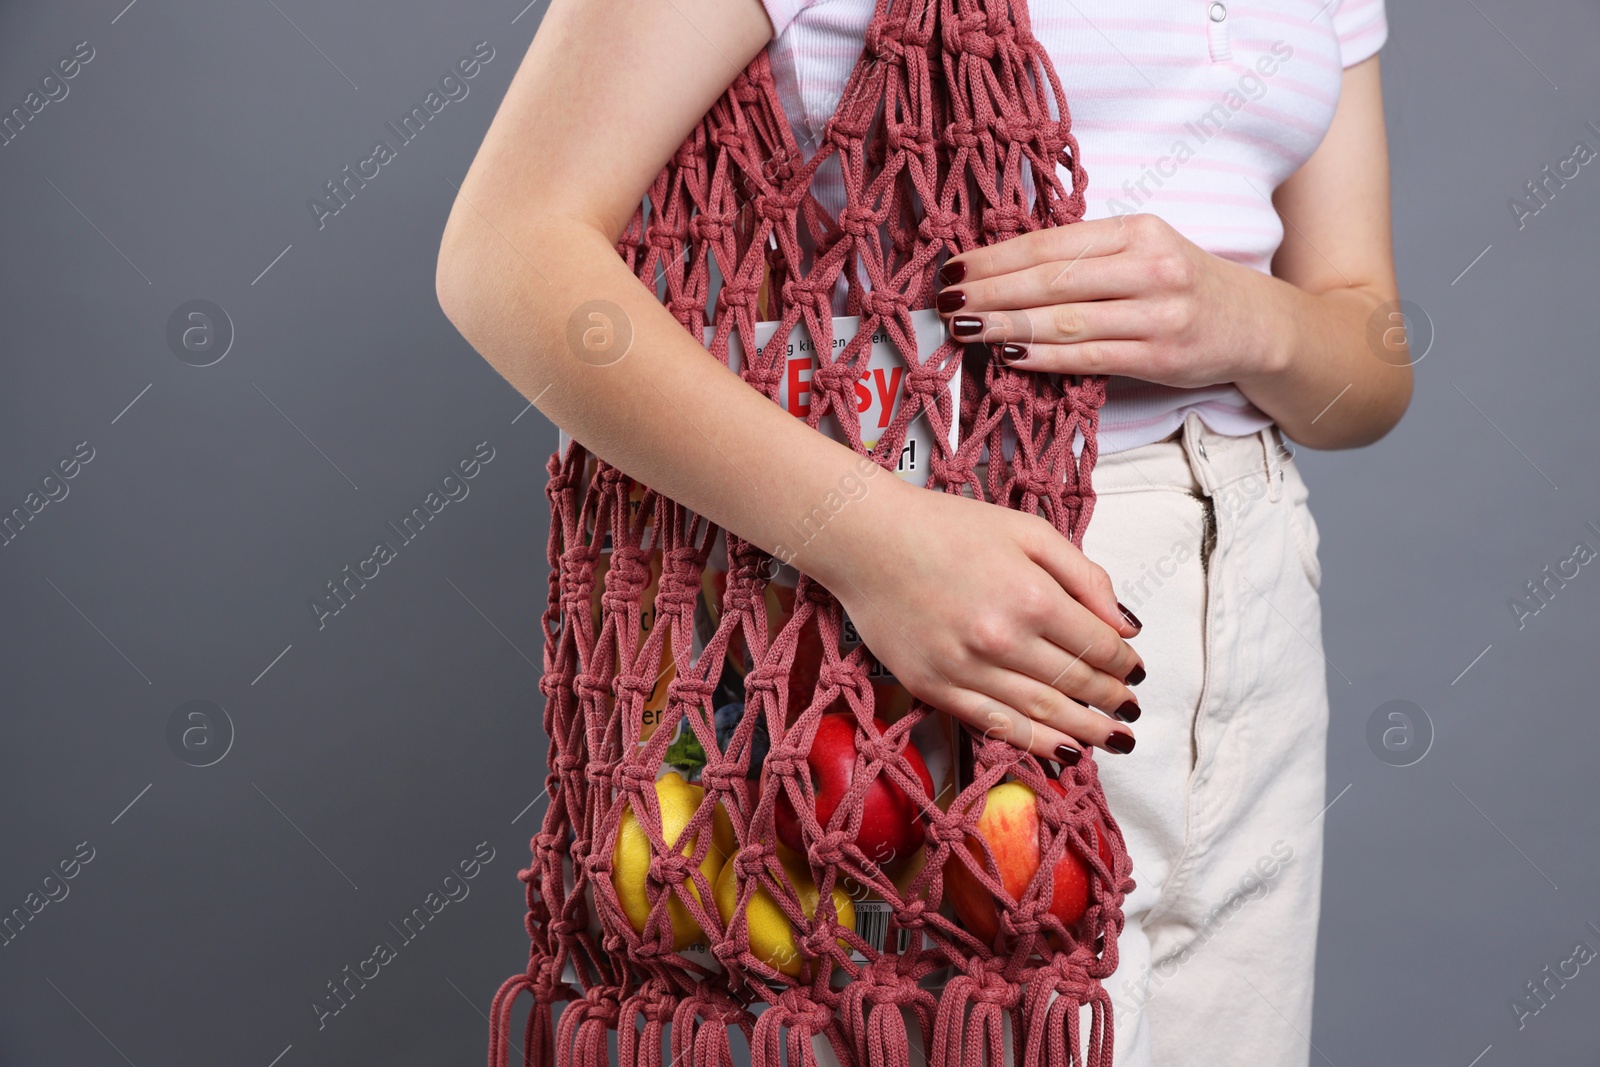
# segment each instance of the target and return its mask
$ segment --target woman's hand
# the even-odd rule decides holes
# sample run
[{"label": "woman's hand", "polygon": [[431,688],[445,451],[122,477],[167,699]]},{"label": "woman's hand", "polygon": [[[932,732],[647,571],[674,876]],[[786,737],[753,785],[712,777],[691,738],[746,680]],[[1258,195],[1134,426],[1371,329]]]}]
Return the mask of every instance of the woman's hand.
[{"label": "woman's hand", "polygon": [[1265,276],[1202,250],[1155,215],[1131,215],[1036,231],[952,258],[939,273],[945,286],[936,302],[956,339],[1003,345],[1001,357],[1018,369],[1077,374],[1118,374],[1178,387],[1198,387],[1260,376],[1275,370],[1272,346],[1260,343],[1264,332],[1254,296]]},{"label": "woman's hand", "polygon": [[1070,765],[1086,744],[1126,753],[1134,746],[1133,734],[1110,715],[1131,723],[1140,711],[1130,687],[1144,678],[1144,663],[1124,639],[1138,634],[1137,621],[1116,602],[1109,576],[1044,519],[969,498],[915,488],[887,474],[872,480],[861,504],[870,538],[828,539],[804,566],[838,597],[867,647],[914,696],[1026,751]]},{"label": "woman's hand", "polygon": [[1410,403],[1413,361],[1426,354],[1409,352],[1394,274],[1388,205],[1389,189],[1379,61],[1375,55],[1346,69],[1332,126],[1313,155],[1273,191],[1272,201],[1286,225],[1269,275],[1205,252],[1153,215],[1129,215],[1037,231],[952,258],[942,272],[938,306],[958,338],[1005,345],[1000,357],[1020,369],[1062,373],[1123,375],[1185,389],[1231,382],[1292,439],[1314,448],[1343,448],[1370,444],[1392,429]]}]

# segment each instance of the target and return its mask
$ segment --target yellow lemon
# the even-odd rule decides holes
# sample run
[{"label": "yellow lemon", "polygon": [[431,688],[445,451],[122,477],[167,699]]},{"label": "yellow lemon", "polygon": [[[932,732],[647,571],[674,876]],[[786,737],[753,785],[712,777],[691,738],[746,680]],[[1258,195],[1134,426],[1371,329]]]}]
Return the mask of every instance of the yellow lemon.
[{"label": "yellow lemon", "polygon": [[[800,977],[801,960],[792,925],[778,904],[764,887],[758,886],[752,895],[747,910],[750,950],[759,959],[790,977]],[[783,861],[782,866],[807,918],[814,919],[820,895],[818,889],[805,866]],[[731,859],[724,867],[714,887],[714,897],[718,911],[725,925],[731,922],[738,901],[739,889],[736,866]],[[836,882],[832,896],[839,924],[854,930],[855,917],[853,904],[848,894]],[[841,938],[838,944],[848,953],[848,943]]]},{"label": "yellow lemon", "polygon": [[[612,860],[612,881],[622,908],[636,932],[643,933],[650,910],[647,888],[649,866],[652,857],[649,839],[629,805],[624,809]],[[677,772],[670,772],[655,782],[660,811],[664,841],[685,856],[692,855],[696,838],[686,836],[680,846],[679,839],[703,799],[704,788],[686,782]],[[680,951],[703,937],[703,932],[686,905],[676,894],[671,894],[667,905],[672,928],[674,951]],[[714,885],[723,866],[724,855],[714,843],[698,867],[709,883]],[[697,902],[701,899],[691,876],[684,885]]]}]

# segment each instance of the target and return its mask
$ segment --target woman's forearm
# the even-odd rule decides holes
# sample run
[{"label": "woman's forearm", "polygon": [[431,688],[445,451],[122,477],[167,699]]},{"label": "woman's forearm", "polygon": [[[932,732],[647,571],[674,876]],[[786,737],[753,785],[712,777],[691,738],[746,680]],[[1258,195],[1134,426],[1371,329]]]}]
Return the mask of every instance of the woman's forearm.
[{"label": "woman's forearm", "polygon": [[1283,280],[1240,267],[1243,296],[1257,308],[1255,334],[1263,371],[1236,379],[1237,386],[1256,406],[1273,418],[1290,438],[1311,448],[1356,448],[1381,438],[1399,421],[1409,402],[1413,382],[1402,326],[1385,324],[1377,332],[1384,344],[1376,349],[1369,342],[1369,323],[1394,296],[1358,284],[1313,294]]},{"label": "woman's forearm", "polygon": [[[437,280],[442,307],[469,342],[549,419],[609,464],[827,583],[841,567],[840,544],[867,542],[872,518],[910,486],[800,421],[749,386],[707,353],[621,261],[606,235],[581,222],[556,219],[518,226],[518,248],[465,201],[458,202],[443,239]],[[625,355],[586,349],[575,337],[608,324],[575,314],[588,301],[606,301],[623,315],[608,328],[633,334]],[[850,507],[825,508],[825,501],[851,500]]]}]

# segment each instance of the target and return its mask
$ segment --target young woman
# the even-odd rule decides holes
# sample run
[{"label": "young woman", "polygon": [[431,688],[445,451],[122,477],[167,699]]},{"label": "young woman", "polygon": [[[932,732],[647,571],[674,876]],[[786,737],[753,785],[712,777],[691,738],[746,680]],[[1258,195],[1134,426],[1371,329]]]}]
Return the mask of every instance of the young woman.
[{"label": "young woman", "polygon": [[[1101,420],[1096,509],[1081,553],[1041,518],[883,479],[802,548],[794,564],[835,592],[876,657],[917,697],[1040,756],[1071,764],[1091,745],[1135,865],[1114,996],[1118,1065],[1307,1062],[1319,893],[1327,704],[1321,648],[1316,527],[1285,438],[1316,448],[1360,447],[1385,435],[1405,411],[1412,387],[1392,267],[1386,152],[1377,51],[1387,34],[1382,0],[1033,0],[1031,25],[1062,77],[1089,180],[1087,221],[968,252],[943,266],[938,307],[955,336],[1006,344],[1004,358],[1031,371],[1114,374]],[[437,273],[440,304],[465,337],[548,418],[614,466],[769,551],[783,542],[787,523],[848,476],[858,457],[770,403],[705,353],[620,261],[613,246],[657,171],[752,55],[767,47],[797,139],[813,146],[860,51],[873,0],[554,0],[466,178],[444,234]],[[596,298],[621,308],[634,334],[628,357],[605,367],[577,358],[567,341],[569,315]]]}]

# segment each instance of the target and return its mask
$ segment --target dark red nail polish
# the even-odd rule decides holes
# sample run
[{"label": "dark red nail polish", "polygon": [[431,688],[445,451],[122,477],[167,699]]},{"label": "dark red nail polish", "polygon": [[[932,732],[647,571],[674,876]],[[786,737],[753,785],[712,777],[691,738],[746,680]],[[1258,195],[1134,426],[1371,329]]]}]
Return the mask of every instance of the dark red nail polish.
[{"label": "dark red nail polish", "polygon": [[1112,712],[1113,716],[1121,721],[1130,723],[1135,721],[1141,716],[1141,709],[1134,701],[1126,701]]},{"label": "dark red nail polish", "polygon": [[1113,731],[1104,742],[1104,746],[1111,751],[1123,754],[1131,753],[1135,746],[1135,739],[1132,735],[1119,731]]},{"label": "dark red nail polish", "polygon": [[938,277],[941,284],[946,286],[956,284],[963,280],[966,274],[966,268],[964,262],[958,261],[952,261],[945,264],[938,272]]},{"label": "dark red nail polish", "polygon": [[983,332],[984,324],[982,319],[970,316],[958,316],[951,321],[951,331],[957,338],[965,338],[976,337]]},{"label": "dark red nail polish", "polygon": [[1021,359],[1027,355],[1027,350],[1024,346],[1008,343],[1001,346],[1000,351],[1001,358],[1004,363],[1011,364]]},{"label": "dark red nail polish", "polygon": [[1080,751],[1065,744],[1060,744],[1055,751],[1055,760],[1065,766],[1072,766],[1078,763],[1081,757]]},{"label": "dark red nail polish", "polygon": [[937,298],[936,305],[939,312],[947,314],[957,311],[965,306],[966,300],[964,292],[958,289],[951,289],[940,293]]},{"label": "dark red nail polish", "polygon": [[1117,607],[1120,612],[1128,623],[1137,629],[1142,629],[1142,624],[1138,618],[1125,606],[1118,602]]},{"label": "dark red nail polish", "polygon": [[1142,682],[1146,676],[1146,672],[1145,667],[1141,664],[1136,664],[1125,679],[1124,684],[1130,687],[1136,686]]}]

